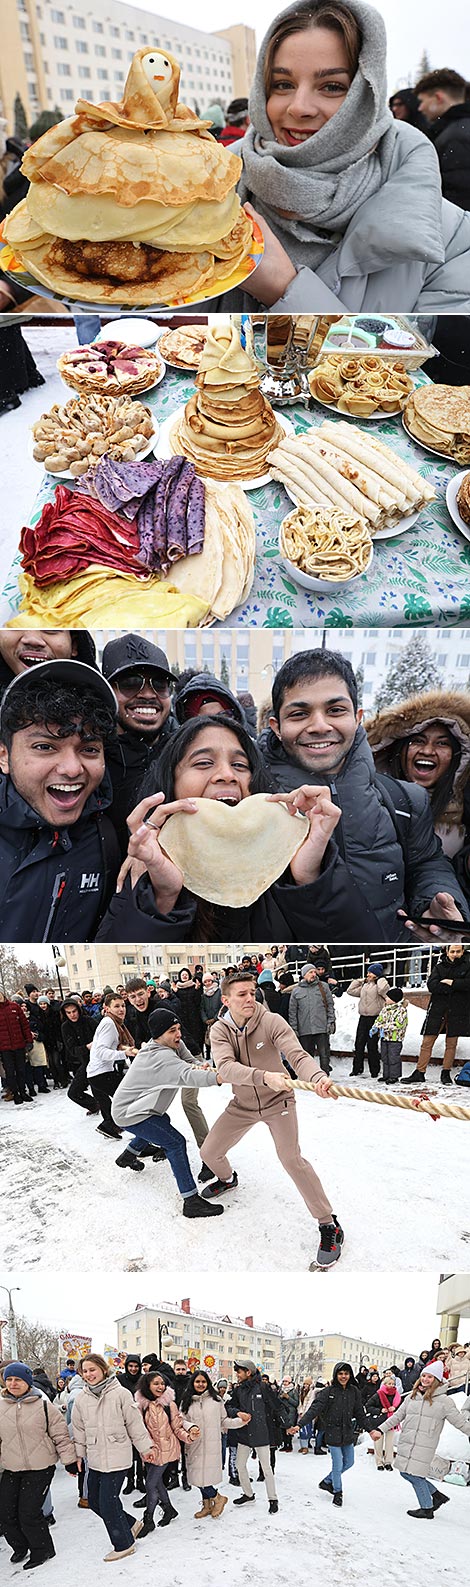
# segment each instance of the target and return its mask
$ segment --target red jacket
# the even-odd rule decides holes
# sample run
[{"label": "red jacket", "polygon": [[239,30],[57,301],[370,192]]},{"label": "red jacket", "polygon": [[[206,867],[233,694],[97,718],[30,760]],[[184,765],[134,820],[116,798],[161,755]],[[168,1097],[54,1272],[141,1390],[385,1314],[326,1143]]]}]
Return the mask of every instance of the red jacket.
[{"label": "red jacket", "polygon": [[218,141],[224,146],[228,147],[233,143],[238,141],[244,136],[245,128],[228,124],[227,123],[220,133]]},{"label": "red jacket", "polygon": [[0,1003],[0,1052],[5,1051],[23,1049],[32,1043],[33,1038],[28,1021],[21,1006],[12,1001],[7,1000]]}]

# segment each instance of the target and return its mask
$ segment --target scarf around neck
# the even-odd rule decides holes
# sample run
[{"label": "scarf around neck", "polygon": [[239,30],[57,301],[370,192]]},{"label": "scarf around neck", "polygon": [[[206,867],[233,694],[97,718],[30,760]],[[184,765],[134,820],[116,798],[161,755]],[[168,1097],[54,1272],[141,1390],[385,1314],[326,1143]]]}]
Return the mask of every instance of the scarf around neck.
[{"label": "scarf around neck", "polygon": [[261,45],[249,105],[250,122],[241,147],[244,168],[238,190],[242,203],[248,198],[270,224],[298,269],[305,265],[316,268],[337,245],[355,213],[385,183],[389,175],[398,128],[387,103],[385,27],[381,15],[362,0],[347,0],[359,24],[363,39],[358,68],[342,106],[320,130],[295,149],[276,143],[267,114],[264,84],[264,65],[268,43],[281,18],[291,16],[291,11],[313,13],[319,0],[304,4],[289,7],[274,20]]}]

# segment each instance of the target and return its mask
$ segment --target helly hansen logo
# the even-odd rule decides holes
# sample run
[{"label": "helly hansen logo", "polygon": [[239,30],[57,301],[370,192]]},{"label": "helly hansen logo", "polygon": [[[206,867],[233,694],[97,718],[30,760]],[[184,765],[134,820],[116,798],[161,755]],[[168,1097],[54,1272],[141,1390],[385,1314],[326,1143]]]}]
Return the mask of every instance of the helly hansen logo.
[{"label": "helly hansen logo", "polygon": [[99,890],[101,881],[101,873],[82,873],[79,891],[82,893],[86,891],[91,892],[95,892]]},{"label": "helly hansen logo", "polygon": [[384,880],[386,882],[394,882],[398,880],[397,872],[393,872],[385,875]]}]

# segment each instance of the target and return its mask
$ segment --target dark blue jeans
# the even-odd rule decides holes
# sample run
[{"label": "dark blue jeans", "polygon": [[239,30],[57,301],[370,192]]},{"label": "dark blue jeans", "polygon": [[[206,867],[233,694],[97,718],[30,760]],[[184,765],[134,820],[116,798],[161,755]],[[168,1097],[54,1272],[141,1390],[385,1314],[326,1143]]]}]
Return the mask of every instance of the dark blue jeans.
[{"label": "dark blue jeans", "polygon": [[203,1500],[213,1498],[215,1498],[217,1493],[217,1489],[212,1485],[206,1486],[200,1489]]},{"label": "dark blue jeans", "polygon": [[120,1551],[131,1547],[134,1542],[130,1524],[124,1511],[119,1497],[122,1486],[127,1475],[127,1470],[108,1473],[102,1473],[90,1468],[88,1478],[88,1499],[90,1508],[102,1518],[114,1549]]},{"label": "dark blue jeans", "polygon": [[185,1137],[174,1128],[167,1114],[158,1115],[154,1114],[131,1128],[125,1128],[132,1138],[132,1147],[137,1153],[143,1144],[148,1143],[160,1146],[164,1149],[183,1199],[196,1193],[197,1189],[188,1160]]},{"label": "dark blue jeans", "polygon": [[399,1473],[403,1479],[411,1483],[415,1491],[419,1506],[423,1509],[433,1510],[433,1494],[437,1491],[433,1483],[428,1479],[416,1476],[406,1472]]}]

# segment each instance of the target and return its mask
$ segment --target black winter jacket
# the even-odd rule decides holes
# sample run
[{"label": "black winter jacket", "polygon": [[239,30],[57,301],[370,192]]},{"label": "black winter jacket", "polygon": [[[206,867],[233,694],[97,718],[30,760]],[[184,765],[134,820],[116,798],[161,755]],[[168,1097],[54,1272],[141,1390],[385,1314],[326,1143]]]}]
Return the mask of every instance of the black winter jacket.
[{"label": "black winter jacket", "polygon": [[110,802],[110,786],[107,777],[87,801],[81,819],[73,825],[53,830],[17,792],[8,776],[1,776],[0,784],[0,942],[91,941],[115,882],[119,865],[119,852],[113,827],[105,812]]},{"label": "black winter jacket", "polygon": [[237,1429],[238,1442],[253,1447],[277,1447],[282,1440],[284,1424],[278,1396],[270,1385],[263,1383],[259,1371],[237,1385],[230,1396],[234,1414],[239,1410],[250,1413],[251,1421]]},{"label": "black winter jacket", "polygon": [[112,819],[116,830],[122,859],[127,855],[129,832],[127,825],[127,818],[139,800],[140,786],[147,768],[179,726],[171,712],[157,737],[150,741],[146,735],[126,731],[118,735],[106,752],[106,763],[112,785]]},{"label": "black winter jacket", "polygon": [[[380,922],[384,941],[409,941],[410,936],[396,912],[405,906],[411,918],[419,919],[437,891],[450,892],[465,920],[469,918],[469,908],[450,862],[443,853],[440,839],[435,835],[428,795],[421,788],[378,773],[364,728],[359,726],[346,760],[334,779],[319,773],[311,774],[295,765],[288,757],[276,735],[269,728],[260,735],[259,746],[267,769],[277,791],[291,791],[304,781],[329,786],[333,801],[341,807],[342,815],[334,834],[334,841],[340,861],[356,885],[359,894],[375,912]],[[359,941],[357,934],[348,938],[346,929],[336,938],[326,928],[324,933],[318,932],[318,939]]]},{"label": "black winter jacket", "polygon": [[92,1042],[96,1031],[96,1023],[88,1014],[80,1012],[78,1021],[70,1021],[65,1013],[62,1023],[61,1037],[66,1059],[71,1069],[76,1070],[83,1064],[88,1064],[90,1053],[88,1044]]},{"label": "black winter jacket", "polygon": [[[365,1414],[361,1394],[353,1378],[343,1390],[337,1380],[337,1370],[335,1366],[331,1385],[319,1391],[315,1399],[315,1416],[324,1433],[327,1444],[334,1447],[353,1443],[359,1431],[363,1430],[366,1425]],[[301,1427],[312,1418],[312,1412],[310,1407],[299,1420],[298,1426]]]},{"label": "black winter jacket", "polygon": [[440,166],[443,197],[465,210],[470,210],[470,103],[463,102],[450,106],[428,129],[428,134],[434,143]]},{"label": "black winter jacket", "polygon": [[383,1408],[378,1391],[369,1399],[365,1402],[364,1411],[365,1423],[368,1430],[380,1428],[383,1424],[393,1412],[394,1408],[392,1403],[396,1390],[392,1391],[390,1406],[388,1410]]},{"label": "black winter jacket", "polygon": [[[470,952],[467,948],[461,958],[452,961],[448,959],[445,952],[432,971],[426,983],[431,994],[431,1001],[426,1014],[423,1031],[427,1035],[437,1035],[443,1028],[450,1037],[470,1036]],[[452,986],[444,985],[444,981],[451,979]]]},{"label": "black winter jacket", "polygon": [[400,1374],[404,1395],[410,1393],[416,1381],[420,1377],[422,1366],[416,1364],[415,1358],[409,1357],[405,1359],[404,1367]]}]

